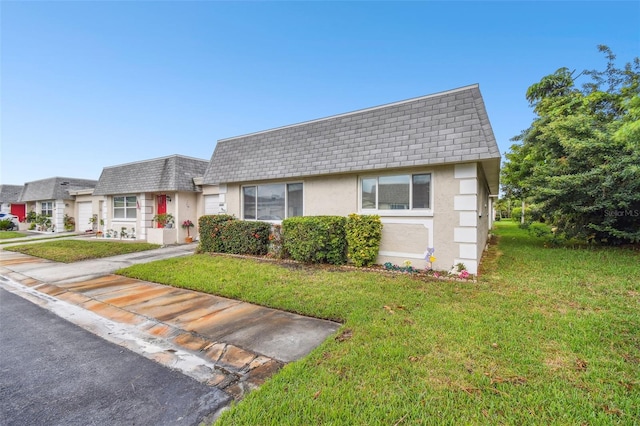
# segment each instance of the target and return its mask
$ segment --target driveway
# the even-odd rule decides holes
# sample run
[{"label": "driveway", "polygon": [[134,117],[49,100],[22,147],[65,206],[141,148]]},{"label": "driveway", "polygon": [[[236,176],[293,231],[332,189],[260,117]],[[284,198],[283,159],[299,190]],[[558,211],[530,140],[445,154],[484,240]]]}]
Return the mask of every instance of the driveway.
[{"label": "driveway", "polygon": [[340,327],[338,323],[298,315],[224,298],[124,277],[111,274],[117,269],[137,263],[144,263],[169,257],[192,255],[195,245],[180,245],[108,258],[66,264],[62,264],[6,251],[0,251],[0,286],[34,302],[104,338],[186,374],[204,383],[221,389],[236,399],[241,399],[246,392],[256,388],[285,364],[304,357]]},{"label": "driveway", "polygon": [[64,426],[105,425],[196,425],[205,420],[210,421],[230,402],[231,397],[219,389],[209,386],[104,340],[93,334],[20,297],[0,289],[0,324],[0,373],[0,423],[7,426],[30,425]]}]

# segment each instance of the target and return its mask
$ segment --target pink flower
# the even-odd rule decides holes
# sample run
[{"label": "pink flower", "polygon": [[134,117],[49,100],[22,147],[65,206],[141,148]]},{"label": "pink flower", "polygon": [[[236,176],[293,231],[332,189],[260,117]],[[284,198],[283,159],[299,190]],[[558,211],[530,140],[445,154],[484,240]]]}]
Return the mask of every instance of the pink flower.
[{"label": "pink flower", "polygon": [[462,270],[459,275],[459,277],[464,279],[468,278],[470,274],[469,274],[467,270]]},{"label": "pink flower", "polygon": [[436,278],[439,278],[440,276],[441,275],[437,272],[435,272],[433,276]]}]

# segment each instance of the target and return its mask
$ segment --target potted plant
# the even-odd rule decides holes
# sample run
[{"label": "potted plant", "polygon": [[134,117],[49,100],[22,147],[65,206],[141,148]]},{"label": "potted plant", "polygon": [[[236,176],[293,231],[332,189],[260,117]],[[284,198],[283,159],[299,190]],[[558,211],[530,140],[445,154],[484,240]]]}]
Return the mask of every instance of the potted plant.
[{"label": "potted plant", "polygon": [[182,228],[187,230],[187,238],[186,236],[185,241],[186,243],[190,243],[194,240],[192,236],[190,236],[190,228],[194,227],[195,226],[192,221],[187,219],[188,220],[183,221],[181,225]]},{"label": "potted plant", "polygon": [[[89,222],[92,226],[92,230],[97,232],[96,233],[97,235],[98,231],[102,235],[101,228],[99,228],[103,226],[104,226],[104,221],[105,220],[101,219],[98,220],[98,216],[99,215],[95,214],[89,218]],[[98,227],[97,225],[99,222],[100,227]]]},{"label": "potted plant", "polygon": [[168,213],[164,213],[162,214],[157,214],[151,219],[156,223],[158,228],[172,228],[174,221],[172,214]]},{"label": "potted plant", "polygon": [[64,227],[65,231],[70,232],[75,230],[75,219],[67,214],[65,214],[63,219]]}]

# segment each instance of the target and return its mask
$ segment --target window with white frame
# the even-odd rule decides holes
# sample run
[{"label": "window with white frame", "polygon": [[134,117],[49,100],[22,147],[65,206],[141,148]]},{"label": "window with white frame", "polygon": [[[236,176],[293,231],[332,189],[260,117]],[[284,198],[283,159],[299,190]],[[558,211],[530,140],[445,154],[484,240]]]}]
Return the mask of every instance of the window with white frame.
[{"label": "window with white frame", "polygon": [[288,217],[303,216],[303,183],[291,183],[283,184],[268,184],[248,186],[242,187],[243,220],[282,220]]},{"label": "window with white frame", "polygon": [[45,202],[41,202],[41,214],[42,216],[51,217],[53,216],[53,202],[51,201],[43,201]]},{"label": "window with white frame", "polygon": [[431,174],[425,173],[418,174],[387,175],[374,177],[363,177],[361,180],[361,210],[409,210],[430,209],[431,189]]},{"label": "window with white frame", "polygon": [[135,219],[137,214],[136,203],[137,205],[137,199],[135,195],[128,196],[113,196],[113,219]]}]

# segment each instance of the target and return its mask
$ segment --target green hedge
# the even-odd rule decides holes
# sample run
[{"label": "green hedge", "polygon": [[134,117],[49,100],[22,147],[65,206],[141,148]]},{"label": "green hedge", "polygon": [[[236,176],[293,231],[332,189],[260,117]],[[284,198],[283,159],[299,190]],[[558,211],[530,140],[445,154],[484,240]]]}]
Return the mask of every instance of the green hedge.
[{"label": "green hedge", "polygon": [[199,252],[212,252],[238,254],[263,255],[267,254],[269,243],[270,224],[265,222],[241,221],[230,215],[211,215],[199,217],[200,239]]},{"label": "green hedge", "polygon": [[376,260],[379,250],[382,233],[382,224],[378,215],[364,215],[350,214],[346,222],[346,235],[348,250],[348,258],[358,267],[372,265]]},{"label": "green hedge", "polygon": [[258,222],[237,220],[229,222],[221,228],[220,237],[224,253],[258,255],[266,255],[269,247],[269,237],[271,224],[264,222]]},{"label": "green hedge", "polygon": [[200,242],[199,251],[237,254],[266,255],[271,247],[271,255],[280,258],[288,256],[297,261],[313,263],[345,264],[349,258],[356,266],[367,266],[374,263],[378,254],[383,226],[378,215],[352,215],[347,218],[340,216],[324,216],[296,217],[285,219],[281,226],[275,225],[277,232],[272,232],[272,225],[266,222],[242,221],[230,215],[213,215],[199,217]]},{"label": "green hedge", "polygon": [[221,229],[227,224],[236,220],[235,216],[222,214],[220,215],[208,215],[199,217],[198,222],[199,226],[200,242],[198,251],[203,252],[223,252],[224,249],[222,240],[220,236]]},{"label": "green hedge", "polygon": [[282,227],[284,238],[284,248],[292,259],[303,262],[316,263],[344,264],[347,260],[347,247],[345,231],[346,218],[339,216],[310,216],[308,217],[294,217],[283,220]]}]

